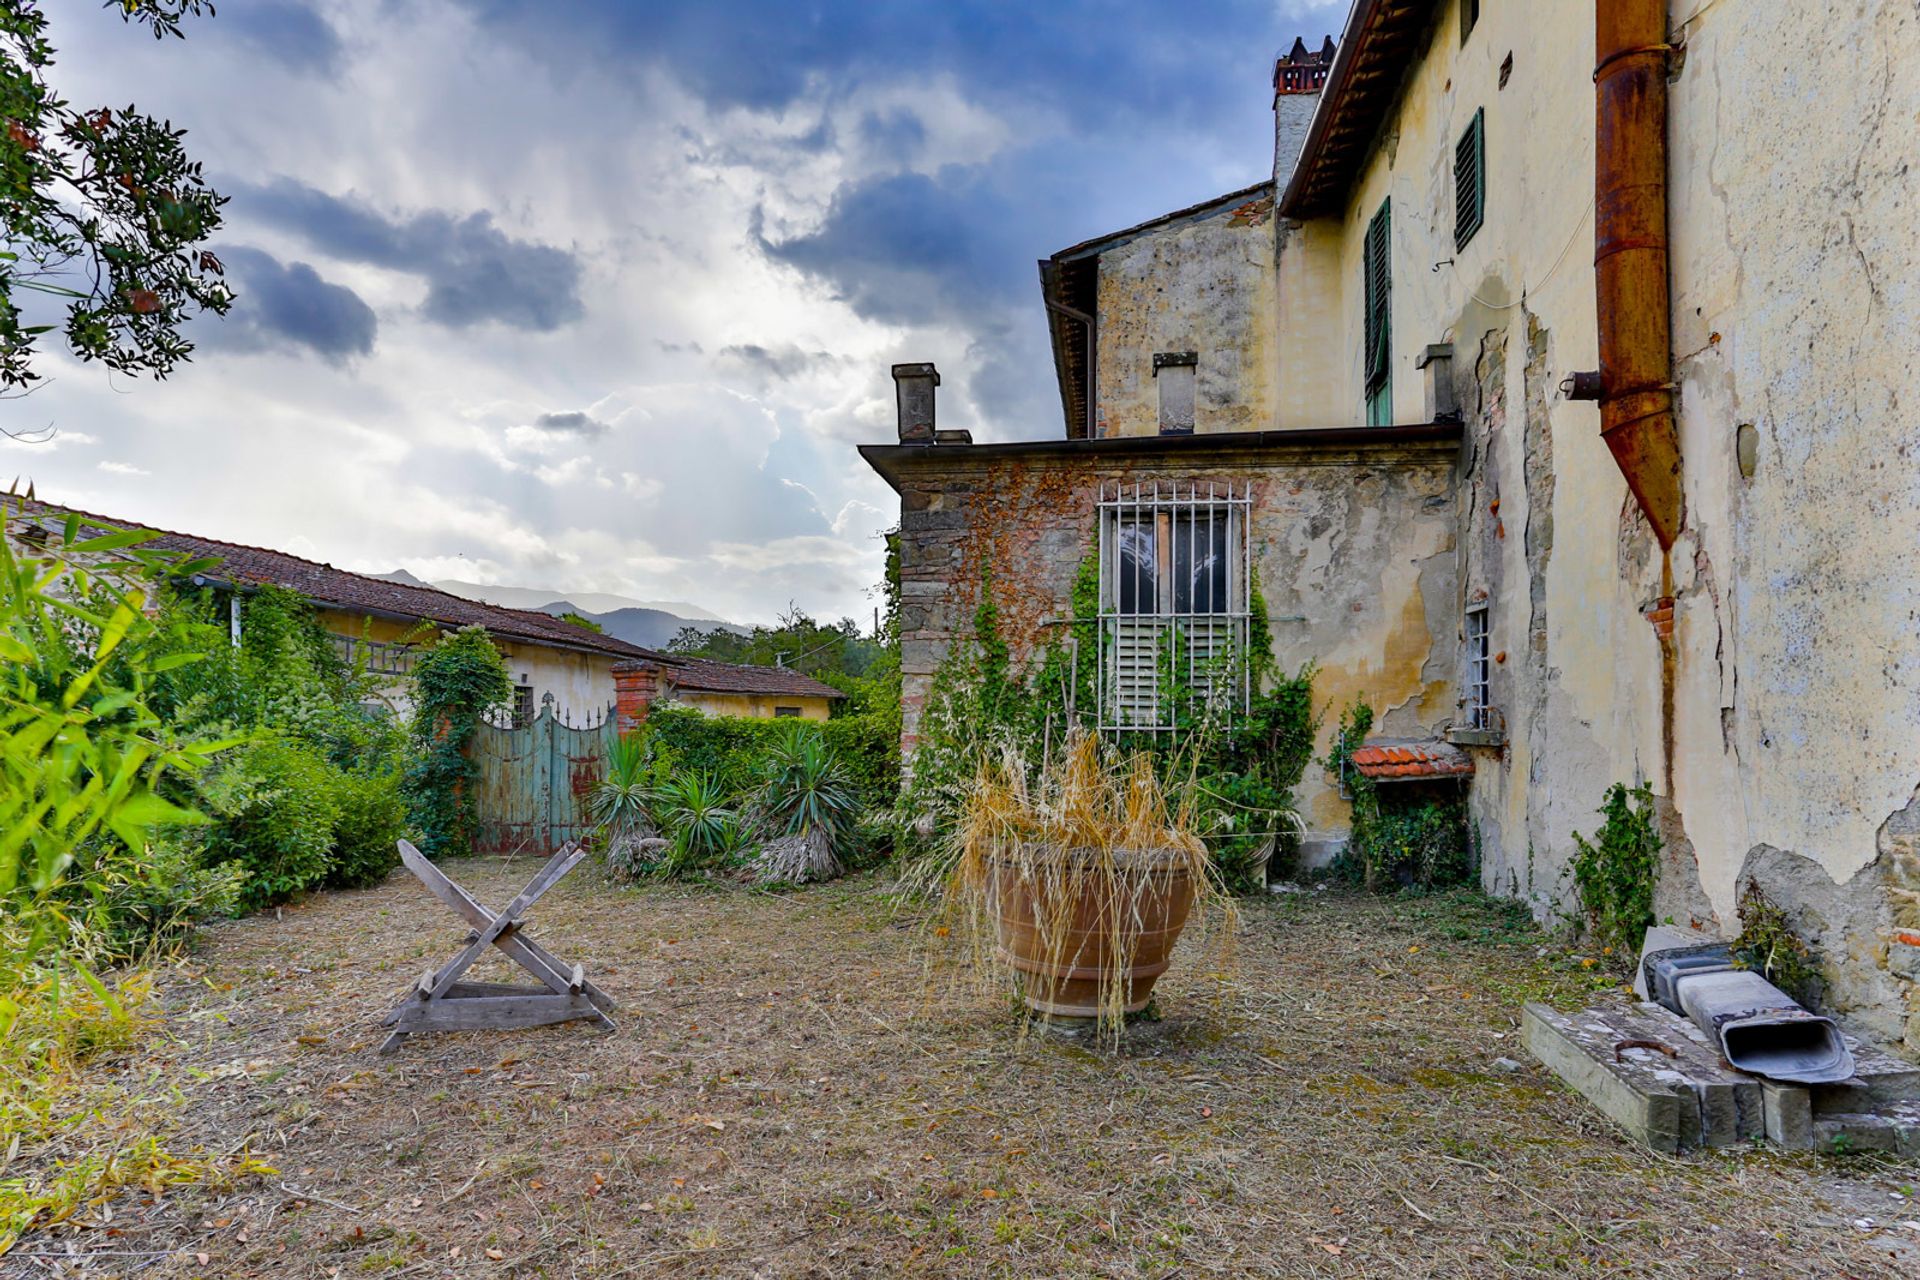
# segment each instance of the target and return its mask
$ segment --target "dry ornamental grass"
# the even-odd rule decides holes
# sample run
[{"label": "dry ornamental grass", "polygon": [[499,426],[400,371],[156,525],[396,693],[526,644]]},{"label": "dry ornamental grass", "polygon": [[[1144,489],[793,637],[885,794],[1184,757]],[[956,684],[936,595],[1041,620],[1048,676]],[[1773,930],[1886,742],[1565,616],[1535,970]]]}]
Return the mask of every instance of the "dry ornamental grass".
[{"label": "dry ornamental grass", "polygon": [[[0,1277],[353,1277],[1408,1276],[1866,1277],[1920,1274],[1914,1168],[1755,1151],[1666,1158],[1636,1148],[1524,1054],[1516,1033],[1522,999],[1578,1004],[1603,980],[1506,911],[1462,895],[1398,900],[1311,893],[1244,905],[1230,978],[1186,942],[1157,992],[1165,1020],[1132,1027],[1116,1046],[1019,1035],[1020,1017],[1004,997],[930,995],[926,974],[963,953],[870,876],[791,893],[654,884],[624,889],[583,869],[539,904],[536,931],[558,953],[582,958],[620,1006],[615,1035],[571,1025],[525,1032],[416,1036],[393,1058],[375,1058],[381,1015],[454,938],[448,914],[408,877],[210,929],[197,956],[163,976],[164,1037],[94,1059],[88,1070],[170,1108],[173,1144],[222,1152],[248,1144],[279,1172],[222,1188],[126,1189],[0,1256]],[[527,865],[480,859],[453,869],[483,900],[501,901],[526,880]],[[58,1153],[22,1146],[0,1178],[35,1178]]]}]

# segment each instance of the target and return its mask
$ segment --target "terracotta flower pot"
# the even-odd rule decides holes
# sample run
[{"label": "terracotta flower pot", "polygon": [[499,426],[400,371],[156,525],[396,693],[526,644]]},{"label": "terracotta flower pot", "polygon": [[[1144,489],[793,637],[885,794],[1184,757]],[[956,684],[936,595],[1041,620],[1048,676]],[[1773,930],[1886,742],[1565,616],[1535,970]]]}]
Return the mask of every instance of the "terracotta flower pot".
[{"label": "terracotta flower pot", "polygon": [[1049,1018],[1097,1019],[1103,990],[1119,982],[1123,1012],[1138,1012],[1148,1004],[1155,981],[1165,971],[1194,899],[1193,875],[1180,855],[1168,850],[1029,849],[1020,856],[988,860],[988,898],[995,916],[999,956],[1021,976],[1022,996],[1030,1009]]}]

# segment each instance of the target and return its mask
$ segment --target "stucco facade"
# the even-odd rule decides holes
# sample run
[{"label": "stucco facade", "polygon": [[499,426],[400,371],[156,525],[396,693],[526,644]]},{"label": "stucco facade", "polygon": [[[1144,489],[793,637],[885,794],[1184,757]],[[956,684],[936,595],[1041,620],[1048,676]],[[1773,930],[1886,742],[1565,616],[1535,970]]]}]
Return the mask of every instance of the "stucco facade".
[{"label": "stucco facade", "polygon": [[[1283,671],[1317,663],[1316,693],[1338,705],[1363,692],[1391,706],[1382,729],[1415,734],[1436,730],[1450,716],[1455,699],[1453,626],[1456,432],[1444,427],[1412,435],[1252,436],[1165,444],[1146,440],[1004,446],[868,447],[862,452],[901,494],[900,568],[903,749],[911,755],[937,671],[957,638],[971,638],[984,574],[991,574],[1000,632],[1016,665],[1029,664],[1073,616],[1072,582],[1094,547],[1099,494],[1119,484],[1246,491],[1252,496],[1247,541]],[[1309,862],[1328,859],[1344,839],[1348,806],[1315,767],[1303,781],[1297,801],[1309,827],[1302,849]]]},{"label": "stucco facade", "polygon": [[[1597,409],[1562,392],[1567,375],[1596,367],[1594,5],[1588,0],[1486,6],[1463,41],[1458,2],[1436,3],[1388,112],[1336,213],[1281,224],[1280,426],[1325,426],[1331,368],[1335,422],[1362,421],[1362,238],[1384,200],[1392,207],[1392,397],[1396,421],[1417,421],[1430,393],[1415,359],[1431,344],[1452,344],[1451,385],[1464,419],[1458,581],[1467,595],[1485,591],[1497,650],[1494,697],[1508,724],[1505,749],[1480,751],[1472,794],[1489,888],[1529,898],[1541,912],[1567,901],[1566,861],[1609,781],[1647,782],[1661,799],[1668,847],[1659,914],[1731,933],[1740,889],[1757,878],[1828,958],[1833,1001],[1874,1033],[1920,1045],[1914,993],[1884,968],[1892,926],[1916,924],[1915,791],[1920,782],[1920,586],[1896,565],[1920,536],[1920,486],[1906,462],[1920,442],[1920,426],[1901,407],[1917,361],[1912,127],[1920,90],[1920,17],[1911,6],[1676,5],[1667,136],[1673,350],[1686,517],[1671,552],[1663,552],[1600,438]],[[1454,245],[1454,143],[1484,109],[1486,221],[1463,249]],[[1658,622],[1672,597],[1672,675],[1664,682]]]},{"label": "stucco facade", "polygon": [[[1337,500],[1274,458],[1258,468],[1260,561],[1276,621],[1281,661],[1320,660],[1327,706],[1366,695],[1391,733],[1456,731],[1469,606],[1487,608],[1493,741],[1474,743],[1470,800],[1486,888],[1527,900],[1540,915],[1572,906],[1567,863],[1610,783],[1647,784],[1657,797],[1666,847],[1656,914],[1718,934],[1734,933],[1741,890],[1759,882],[1825,958],[1830,1003],[1864,1031],[1920,1049],[1920,992],[1887,966],[1896,931],[1920,926],[1920,585],[1905,567],[1920,539],[1920,427],[1910,409],[1920,303],[1912,134],[1920,101],[1920,10],[1891,0],[1849,6],[1675,2],[1666,52],[1668,287],[1682,513],[1655,530],[1571,375],[1600,369],[1604,322],[1597,277],[1596,0],[1481,5],[1469,31],[1460,0],[1384,6],[1358,0],[1323,95],[1277,95],[1271,226],[1233,225],[1234,196],[1057,254],[1041,271],[1070,442],[1134,443],[1161,430],[1152,375],[1156,353],[1196,353],[1195,433],[1217,432],[1218,457],[1182,454],[1176,470],[1207,472],[1246,452],[1246,432],[1319,432],[1367,423],[1367,227],[1387,207],[1387,408],[1374,396],[1374,420],[1460,423],[1458,459]],[[1065,455],[1046,463],[935,446],[881,466],[902,492],[903,644],[909,726],[948,636],[965,628],[979,561],[993,564],[1003,618],[1061,610],[1065,581],[1088,539],[1088,486],[1104,475],[1151,482],[1171,465],[1165,457]],[[1459,235],[1461,139],[1479,120],[1483,198],[1477,230]],[[1304,808],[1324,839],[1339,838],[1338,797],[1309,791]],[[1250,230],[1274,236],[1272,254],[1248,248]]]}]

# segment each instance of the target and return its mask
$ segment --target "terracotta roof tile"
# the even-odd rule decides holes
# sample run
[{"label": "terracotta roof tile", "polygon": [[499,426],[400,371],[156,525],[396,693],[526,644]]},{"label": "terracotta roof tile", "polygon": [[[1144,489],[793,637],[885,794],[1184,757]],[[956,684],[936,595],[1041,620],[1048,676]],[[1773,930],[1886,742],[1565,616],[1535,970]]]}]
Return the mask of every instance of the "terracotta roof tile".
[{"label": "terracotta roof tile", "polygon": [[[648,658],[672,663],[673,657],[576,626],[539,611],[515,609],[469,600],[432,588],[390,582],[268,549],[157,529],[158,536],[145,547],[221,559],[220,567],[211,575],[239,585],[275,585],[295,590],[319,605],[382,615],[421,619],[452,627],[480,625],[493,635],[512,640],[608,654],[620,658]],[[143,522],[103,516],[15,496],[0,498],[0,510],[63,519],[71,512],[91,526],[125,529],[153,528]]]},{"label": "terracotta roof tile", "polygon": [[1471,776],[1475,770],[1471,757],[1458,746],[1439,740],[1413,741],[1384,740],[1365,744],[1353,752],[1351,759],[1356,769],[1364,776],[1377,780],[1396,780]]},{"label": "terracotta roof tile", "polygon": [[783,694],[795,696],[837,699],[845,696],[842,692],[813,678],[787,668],[732,664],[697,658],[683,658],[664,670],[665,679],[672,685],[690,692]]}]

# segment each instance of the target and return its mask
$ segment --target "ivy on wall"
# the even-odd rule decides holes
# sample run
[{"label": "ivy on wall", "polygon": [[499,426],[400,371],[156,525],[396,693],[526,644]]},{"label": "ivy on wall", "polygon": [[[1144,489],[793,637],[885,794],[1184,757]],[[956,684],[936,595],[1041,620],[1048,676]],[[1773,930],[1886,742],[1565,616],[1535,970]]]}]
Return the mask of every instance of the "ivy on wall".
[{"label": "ivy on wall", "polygon": [[477,829],[475,794],[479,771],[467,750],[487,711],[508,704],[514,687],[503,659],[483,627],[470,626],[444,637],[417,657],[411,675],[414,712],[409,732],[413,750],[403,786],[422,851],[432,858],[470,854]]}]

